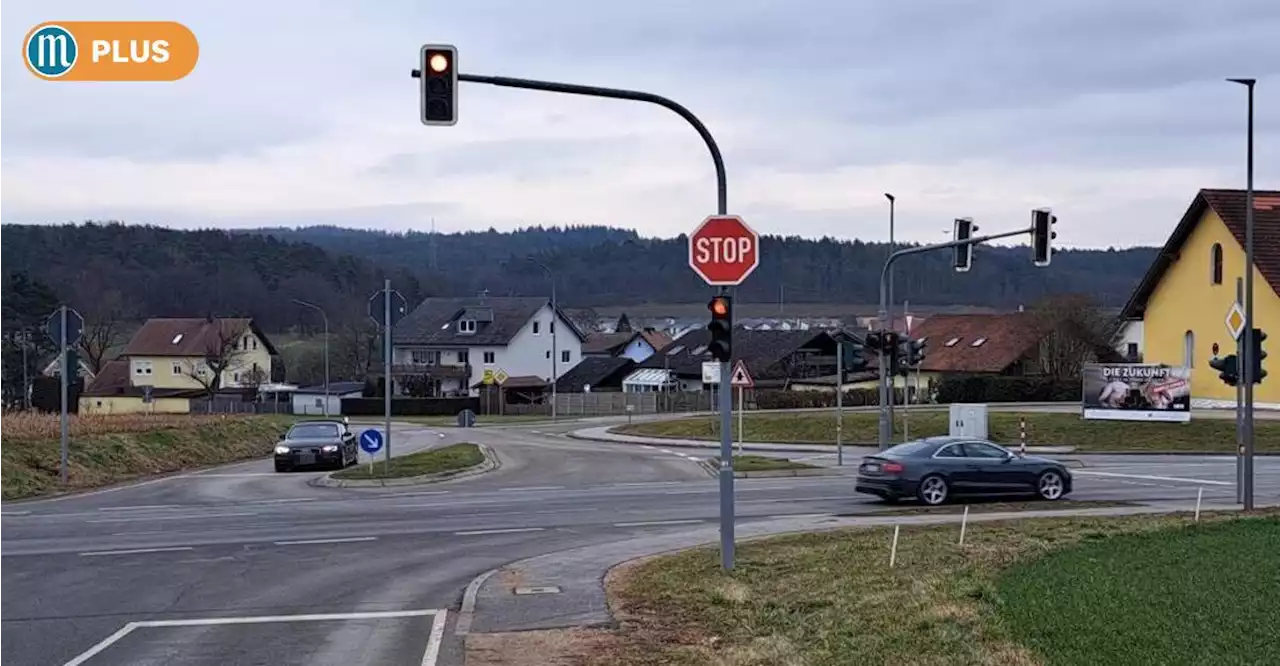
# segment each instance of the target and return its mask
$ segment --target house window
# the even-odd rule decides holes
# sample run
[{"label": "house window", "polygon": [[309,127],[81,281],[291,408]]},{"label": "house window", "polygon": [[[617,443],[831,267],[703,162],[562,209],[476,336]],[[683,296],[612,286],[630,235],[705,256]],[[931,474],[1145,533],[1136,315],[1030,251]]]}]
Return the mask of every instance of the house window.
[{"label": "house window", "polygon": [[540,335],[540,322],[535,320],[532,324],[532,333],[535,335]]},{"label": "house window", "polygon": [[494,364],[496,361],[496,353],[492,351],[484,351],[483,354],[483,364]]},{"label": "house window", "polygon": [[978,347],[985,343],[987,339],[984,337],[980,337],[971,344],[972,347]]},{"label": "house window", "polygon": [[1184,360],[1183,365],[1188,368],[1194,368],[1195,337],[1193,331],[1188,330],[1184,335]]},{"label": "house window", "polygon": [[1127,345],[1126,354],[1127,360],[1134,361],[1139,359],[1138,343],[1134,342],[1129,342]]},{"label": "house window", "polygon": [[549,350],[548,349],[545,353],[545,358],[549,360],[550,358],[551,360],[551,351]]},{"label": "house window", "polygon": [[411,360],[414,365],[436,365],[440,363],[440,351],[414,350],[411,353]]},{"label": "house window", "polygon": [[153,375],[153,367],[151,361],[137,361],[134,367],[134,371],[136,375]]},{"label": "house window", "polygon": [[1211,282],[1215,285],[1220,285],[1223,281],[1223,249],[1221,244],[1215,243],[1211,249]]},{"label": "house window", "polygon": [[459,364],[469,364],[469,352],[465,350],[457,351],[457,360]]},{"label": "house window", "polygon": [[460,334],[475,334],[477,327],[475,319],[464,319],[459,321],[458,330]]},{"label": "house window", "polygon": [[179,376],[183,374],[183,365],[179,362],[172,362],[172,375]]},{"label": "house window", "polygon": [[565,350],[561,352],[561,363],[567,363],[571,362],[571,350]]},{"label": "house window", "polygon": [[947,341],[944,346],[948,347],[952,347],[956,345],[960,341],[960,337],[954,337]]},{"label": "house window", "polygon": [[251,339],[252,349],[256,351],[258,347],[256,337],[252,338]]}]

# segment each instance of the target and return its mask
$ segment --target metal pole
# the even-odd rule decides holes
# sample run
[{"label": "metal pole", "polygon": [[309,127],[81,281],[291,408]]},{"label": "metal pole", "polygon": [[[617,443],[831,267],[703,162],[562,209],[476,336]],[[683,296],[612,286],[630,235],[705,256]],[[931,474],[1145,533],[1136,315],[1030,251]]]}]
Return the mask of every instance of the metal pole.
[{"label": "metal pole", "polygon": [[330,370],[329,323],[326,312],[318,305],[296,298],[291,301],[299,305],[315,310],[321,315],[323,323],[324,337],[324,398],[323,415],[327,417],[330,416]]},{"label": "metal pole", "polygon": [[68,464],[69,454],[69,440],[68,377],[69,371],[68,356],[67,327],[68,321],[67,308],[64,304],[60,309],[60,341],[59,346],[60,366],[60,478],[63,485],[67,485],[69,478]]},{"label": "metal pole", "polygon": [[1243,367],[1241,378],[1244,385],[1243,391],[1244,405],[1243,423],[1244,427],[1242,435],[1244,448],[1243,474],[1244,478],[1243,508],[1251,511],[1254,507],[1254,383],[1256,379],[1253,375],[1253,330],[1255,326],[1254,313],[1254,202],[1253,183],[1254,95],[1255,79],[1232,79],[1247,87],[1247,144],[1245,238],[1244,309],[1245,320],[1242,343],[1243,355],[1239,357]]},{"label": "metal pole", "polygon": [[[1237,503],[1244,503],[1244,449],[1244,385],[1243,376],[1237,384],[1236,390],[1236,487]],[[1244,295],[1243,277],[1236,280],[1236,302],[1243,307]],[[1237,363],[1242,363],[1243,355],[1243,332],[1236,340],[1236,349]]]},{"label": "metal pole", "polygon": [[387,278],[384,282],[384,367],[385,371],[384,392],[385,442],[385,472],[389,474],[391,451],[391,411],[393,386],[392,369],[392,328],[391,281]]},{"label": "metal pole", "polygon": [[[727,215],[727,179],[722,155],[714,138],[704,124],[687,108],[668,98],[645,92],[526,79],[459,73],[458,81],[534,90],[644,102],[659,105],[679,115],[695,129],[704,142],[713,161],[717,187],[717,211],[719,215]],[[732,570],[734,558],[734,513],[731,421],[732,397],[729,391],[720,391],[719,399],[721,424],[720,507],[721,563],[724,569]],[[730,372],[727,362],[721,362],[721,383]],[[420,76],[421,72],[414,69],[413,76]],[[722,287],[719,293],[726,294],[728,290]]]},{"label": "metal pole", "polygon": [[[904,401],[902,413],[903,423],[903,443],[909,441],[909,412],[910,398],[909,381],[910,369],[909,367],[903,377]],[[910,344],[910,328],[908,320],[908,302],[904,300],[903,311],[905,332],[908,340],[908,344]]]},{"label": "metal pole", "polygon": [[745,427],[744,426],[744,390],[742,386],[737,386],[738,410],[738,451],[740,455],[743,451]]},{"label": "metal pole", "polygon": [[[896,330],[894,323],[894,313],[895,307],[894,290],[895,274],[892,266],[890,266],[888,281],[888,300],[887,319],[882,323],[882,327],[888,330]],[[895,230],[895,210],[896,198],[890,193],[885,193],[885,197],[889,202],[889,256],[896,252]],[[890,425],[894,424],[895,413],[896,391],[896,377],[890,376],[890,388],[888,396],[888,412]]]},{"label": "metal pole", "polygon": [[836,434],[837,466],[843,466],[843,445],[842,441],[843,419],[843,339],[837,341],[836,414]]},{"label": "metal pole", "polygon": [[22,340],[23,385],[22,403],[24,411],[28,411],[32,408],[29,399],[30,393],[29,364],[28,351],[29,335],[25,328],[21,330]]},{"label": "metal pole", "polygon": [[557,344],[558,327],[556,325],[559,315],[556,292],[556,282],[554,274],[547,268],[548,277],[551,282],[551,303],[553,311],[553,317],[551,326],[552,348],[552,393],[551,416],[553,422],[557,420],[557,391],[559,355]]}]

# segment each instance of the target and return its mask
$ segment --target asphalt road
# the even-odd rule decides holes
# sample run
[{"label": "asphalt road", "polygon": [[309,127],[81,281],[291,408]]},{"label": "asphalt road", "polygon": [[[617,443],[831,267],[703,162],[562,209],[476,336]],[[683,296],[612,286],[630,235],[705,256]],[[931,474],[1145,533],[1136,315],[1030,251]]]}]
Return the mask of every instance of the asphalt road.
[{"label": "asphalt road", "polygon": [[[503,465],[489,474],[442,484],[384,489],[317,488],[306,483],[320,473],[276,474],[261,460],[53,500],[3,504],[2,660],[6,665],[113,664],[462,664],[460,646],[450,630],[465,587],[478,574],[520,558],[640,535],[666,534],[714,524],[718,509],[716,484],[692,458],[709,452],[665,453],[657,449],[566,439],[562,425],[531,434],[528,428],[484,428],[466,432],[420,427],[395,430],[398,454],[455,441],[475,441],[495,448]],[[1207,499],[1233,497],[1234,460],[1226,457],[1081,456],[1074,498],[1143,501],[1194,498],[1201,488]],[[887,510],[881,503],[852,494],[849,476],[737,480],[737,509],[740,522],[795,515],[872,513]],[[1259,499],[1280,500],[1280,460],[1258,460]]]}]

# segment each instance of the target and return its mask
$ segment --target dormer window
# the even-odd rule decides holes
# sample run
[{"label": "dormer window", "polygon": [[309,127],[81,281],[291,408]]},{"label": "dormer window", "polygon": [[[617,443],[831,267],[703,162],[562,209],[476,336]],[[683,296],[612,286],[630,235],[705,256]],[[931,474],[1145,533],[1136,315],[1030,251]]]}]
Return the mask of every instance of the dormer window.
[{"label": "dormer window", "polygon": [[947,341],[944,346],[948,347],[952,347],[956,345],[960,341],[960,337],[954,337]]},{"label": "dormer window", "polygon": [[477,327],[477,322],[473,319],[463,319],[459,321],[458,328],[458,332],[461,334],[472,334],[476,333]]},{"label": "dormer window", "polygon": [[171,344],[178,345],[182,340],[184,336],[184,333],[178,333],[171,339]]},{"label": "dormer window", "polygon": [[987,341],[987,338],[983,337],[980,337],[971,344],[972,347],[979,347]]}]

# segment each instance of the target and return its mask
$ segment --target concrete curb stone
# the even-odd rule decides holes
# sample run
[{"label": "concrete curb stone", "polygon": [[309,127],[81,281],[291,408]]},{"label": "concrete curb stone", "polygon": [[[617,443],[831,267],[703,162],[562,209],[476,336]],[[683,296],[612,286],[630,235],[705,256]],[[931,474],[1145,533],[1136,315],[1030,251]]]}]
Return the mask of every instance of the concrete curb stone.
[{"label": "concrete curb stone", "polygon": [[340,488],[363,487],[392,487],[425,484],[474,476],[489,472],[502,466],[499,459],[489,446],[477,444],[485,458],[482,462],[466,468],[409,477],[367,480],[363,479],[337,479],[332,476],[336,471],[311,480],[307,484],[316,487]]}]

